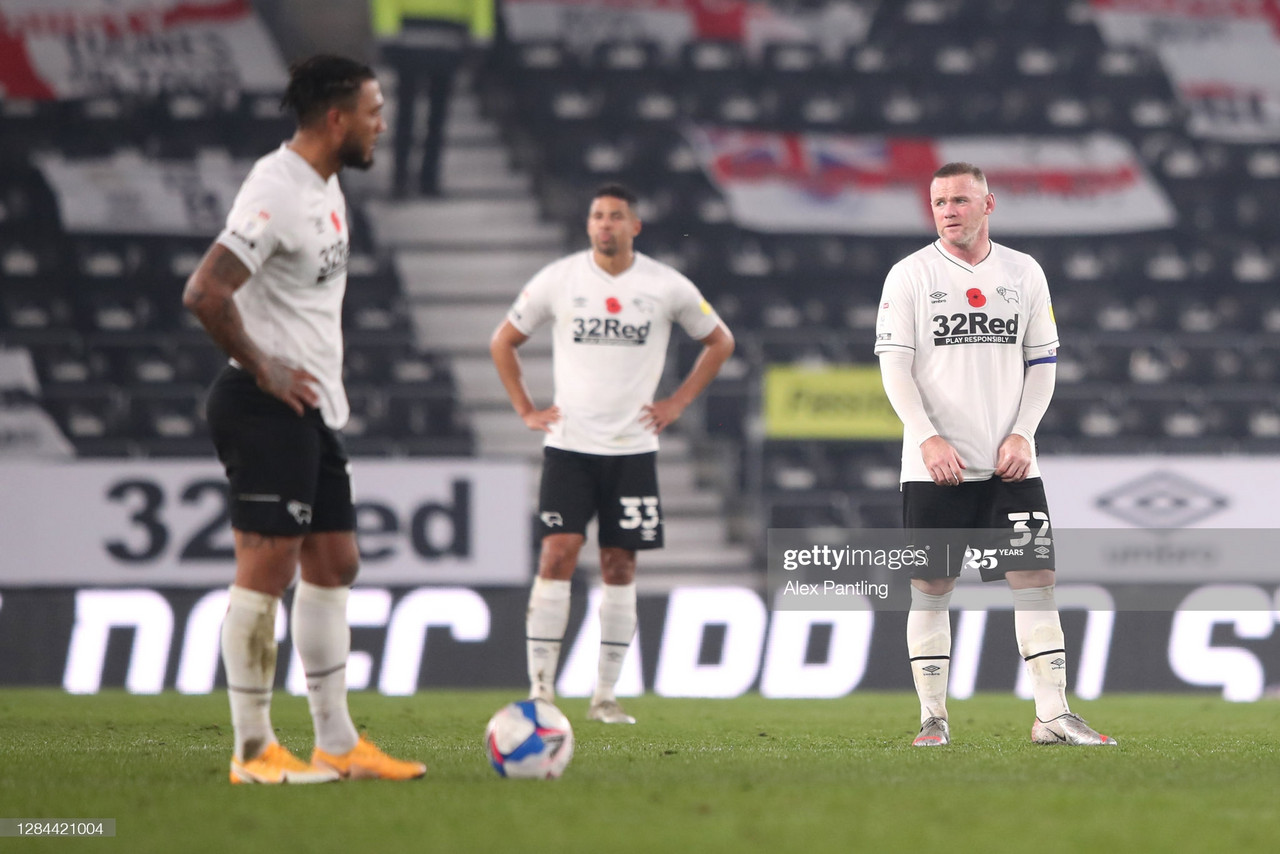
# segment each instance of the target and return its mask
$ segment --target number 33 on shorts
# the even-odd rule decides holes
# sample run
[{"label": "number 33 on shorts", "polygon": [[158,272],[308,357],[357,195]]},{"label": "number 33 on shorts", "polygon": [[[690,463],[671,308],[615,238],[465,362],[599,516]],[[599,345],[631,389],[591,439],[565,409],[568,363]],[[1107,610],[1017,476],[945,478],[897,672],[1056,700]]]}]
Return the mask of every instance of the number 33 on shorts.
[{"label": "number 33 on shorts", "polygon": [[658,496],[620,496],[619,500],[622,508],[622,517],[619,521],[619,527],[625,530],[631,530],[640,529],[642,539],[651,540],[656,536],[656,531],[661,521],[659,510]]}]

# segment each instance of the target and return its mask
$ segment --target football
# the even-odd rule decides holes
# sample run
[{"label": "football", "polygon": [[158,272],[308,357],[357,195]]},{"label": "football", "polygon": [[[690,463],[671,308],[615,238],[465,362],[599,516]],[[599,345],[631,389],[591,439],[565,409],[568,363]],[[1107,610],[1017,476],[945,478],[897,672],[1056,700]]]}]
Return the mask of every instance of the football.
[{"label": "football", "polygon": [[574,739],[570,722],[560,710],[546,700],[532,699],[510,703],[503,707],[490,720],[485,731],[485,745],[489,760],[498,774],[504,777],[528,779],[548,779],[560,777],[573,755]]}]

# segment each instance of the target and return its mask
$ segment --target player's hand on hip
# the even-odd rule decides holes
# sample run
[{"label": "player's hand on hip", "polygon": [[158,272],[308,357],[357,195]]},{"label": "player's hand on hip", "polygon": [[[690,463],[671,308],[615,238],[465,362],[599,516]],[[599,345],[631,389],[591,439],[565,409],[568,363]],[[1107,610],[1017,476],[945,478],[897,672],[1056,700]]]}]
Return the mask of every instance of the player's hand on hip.
[{"label": "player's hand on hip", "polygon": [[963,484],[963,472],[967,467],[952,445],[940,436],[934,435],[920,445],[923,461],[930,476],[935,484],[945,486]]},{"label": "player's hand on hip", "polygon": [[670,397],[643,406],[640,418],[641,423],[655,434],[659,434],[682,415],[684,407],[676,403]]},{"label": "player's hand on hip", "polygon": [[535,409],[523,415],[522,420],[531,431],[550,432],[552,425],[560,420],[561,412],[557,406],[553,406],[546,409],[539,410]]},{"label": "player's hand on hip", "polygon": [[268,357],[264,362],[256,378],[258,386],[287,405],[299,416],[303,415],[306,409],[317,407],[319,398],[316,388],[318,384],[317,378],[304,369],[293,367],[275,358]]},{"label": "player's hand on hip", "polygon": [[1029,473],[1032,459],[1032,452],[1031,445],[1025,437],[1019,434],[1012,434],[1004,439],[999,448],[997,458],[997,462],[994,474],[999,477],[1005,482],[1019,482],[1025,480]]}]

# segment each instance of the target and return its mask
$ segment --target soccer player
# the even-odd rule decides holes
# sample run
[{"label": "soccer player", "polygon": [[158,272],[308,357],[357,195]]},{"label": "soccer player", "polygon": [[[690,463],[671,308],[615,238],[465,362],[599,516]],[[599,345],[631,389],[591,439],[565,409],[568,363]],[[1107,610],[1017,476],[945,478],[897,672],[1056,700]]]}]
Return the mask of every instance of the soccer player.
[{"label": "soccer player", "polygon": [[[529,429],[546,433],[539,503],[541,554],[527,613],[527,655],[532,697],[553,700],[558,659],[569,616],[570,582],[590,519],[597,516],[603,593],[600,611],[601,641],[597,682],[587,717],[607,723],[636,723],[618,704],[615,687],[636,627],[636,551],[663,546],[663,521],[656,474],[658,437],[712,381],[734,349],[734,337],[691,282],[677,271],[634,250],[633,243],[641,228],[632,192],[619,185],[605,185],[595,192],[586,221],[591,247],[549,264],[530,280],[491,339],[491,356],[515,409]],[[546,323],[552,324],[554,405],[538,409],[524,385],[517,348]],[[655,400],[673,322],[705,346],[688,375],[672,396]]]},{"label": "soccer player", "polygon": [[[344,778],[412,779],[425,774],[425,764],[391,759],[357,732],[347,708],[346,666],[351,644],[346,602],[359,565],[348,462],[338,431],[348,419],[349,408],[342,381],[343,346],[341,313],[350,243],[346,203],[336,175],[345,167],[369,169],[376,140],[386,129],[379,85],[370,67],[342,57],[319,55],[293,65],[283,102],[297,115],[294,137],[257,161],[235,199],[226,224],[186,284],[183,302],[231,359],[211,387],[206,408],[213,441],[229,480],[236,569],[220,640],[234,730],[231,783],[318,783]],[[277,742],[269,716],[277,649],[275,635],[277,607],[301,565],[301,577],[293,597],[292,638],[304,666],[316,744],[310,762],[300,760]]]},{"label": "soccer player", "polygon": [[[905,426],[901,474],[905,527],[1000,531],[1003,546],[1019,543],[1020,557],[981,549],[985,539],[978,533],[962,564],[980,571],[983,582],[1006,579],[1014,599],[1016,637],[1032,683],[1036,712],[1030,738],[1040,744],[1113,745],[1117,740],[1097,732],[1067,707],[1064,639],[1054,595],[1055,572],[1047,502],[1036,461],[1033,436],[1054,391],[1058,338],[1045,275],[1034,258],[991,241],[988,221],[996,205],[982,170],[969,163],[948,163],[935,172],[928,196],[939,239],[895,264],[887,276],[878,314],[876,343],[886,395]],[[921,702],[921,728],[913,743],[918,746],[946,745],[950,739],[946,702],[951,639],[949,606],[958,568],[935,565],[916,573],[907,623],[907,642],[914,682]]]}]

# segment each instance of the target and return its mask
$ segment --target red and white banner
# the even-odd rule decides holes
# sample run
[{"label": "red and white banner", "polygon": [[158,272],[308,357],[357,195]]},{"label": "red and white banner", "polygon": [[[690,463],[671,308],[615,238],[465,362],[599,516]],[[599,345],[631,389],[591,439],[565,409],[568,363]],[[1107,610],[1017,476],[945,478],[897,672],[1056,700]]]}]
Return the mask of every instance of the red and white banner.
[{"label": "red and white banner", "polygon": [[1127,141],[1105,133],[1072,138],[988,137],[916,138],[760,131],[697,125],[686,132],[710,180],[725,194],[735,223],[744,228],[766,232],[807,232],[879,235],[916,234],[933,229],[927,198],[930,176],[942,163],[965,160],[982,166],[997,200],[997,231],[1006,234],[1080,234],[1142,231],[1169,227],[1176,221],[1175,209],[1158,185],[1151,179]]},{"label": "red and white banner", "polygon": [[802,41],[817,44],[831,57],[837,57],[847,45],[864,42],[877,4],[871,0],[826,4],[821,8],[779,10],[760,0],[505,0],[504,11],[509,37],[514,41],[561,40],[582,51],[608,40],[654,41],[671,57],[685,44],[697,40],[716,40],[742,43],[751,53],[774,41]]},{"label": "red and white banner", "polygon": [[288,76],[278,48],[247,0],[0,0],[0,99],[60,100],[118,94],[147,96],[170,92],[233,91],[270,92],[283,90]]},{"label": "red and white banner", "polygon": [[55,194],[64,230],[69,232],[190,236],[211,236],[220,231],[240,185],[253,164],[248,160],[235,160],[212,152],[190,161],[151,161],[136,152],[122,152],[103,158],[68,159],[56,154],[33,155],[33,161]]},{"label": "red and white banner", "polygon": [[1237,142],[1263,142],[1280,140],[1280,4],[1275,0],[1091,0],[1096,20],[1106,42],[1117,45],[1135,44],[1156,51],[1178,95],[1191,113],[1189,131],[1195,135]]}]

